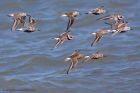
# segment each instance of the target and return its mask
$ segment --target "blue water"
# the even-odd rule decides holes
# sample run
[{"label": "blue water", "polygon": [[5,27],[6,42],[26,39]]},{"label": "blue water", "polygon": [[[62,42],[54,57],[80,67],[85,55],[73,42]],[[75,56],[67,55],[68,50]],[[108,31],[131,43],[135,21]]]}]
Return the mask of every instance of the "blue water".
[{"label": "blue water", "polygon": [[[80,0],[52,0],[48,1],[44,0],[5,0],[0,3],[0,69],[0,93],[65,93],[140,93],[140,42],[139,40],[140,36],[139,32],[140,28],[140,6],[140,0]],[[129,23],[129,25],[134,29],[125,33],[119,34],[113,37],[109,35],[104,36],[102,40],[95,46],[91,47],[90,45],[94,37],[91,33],[96,31],[97,29],[107,27],[103,22],[97,22],[96,19],[102,16],[109,14],[115,13],[117,12],[123,14]],[[55,43],[53,38],[64,32],[66,28],[67,22],[67,18],[61,16],[62,13],[72,10],[76,10],[82,13],[89,11],[91,8],[95,8],[102,5],[104,5],[108,13],[100,16],[86,15],[82,15],[77,17],[71,29],[72,35],[74,35],[74,39],[64,43],[53,50],[52,49]],[[23,11],[28,13],[32,15],[37,21],[37,27],[42,30],[32,33],[27,33],[15,31],[11,32],[10,29],[12,22],[12,18],[5,16],[8,14],[17,11]],[[103,52],[105,56],[103,59],[95,60],[85,63],[79,62],[76,68],[67,76],[66,71],[69,65],[69,62],[64,62],[65,57],[69,56],[75,49],[80,49],[82,53],[88,55],[93,53],[99,50]]]}]

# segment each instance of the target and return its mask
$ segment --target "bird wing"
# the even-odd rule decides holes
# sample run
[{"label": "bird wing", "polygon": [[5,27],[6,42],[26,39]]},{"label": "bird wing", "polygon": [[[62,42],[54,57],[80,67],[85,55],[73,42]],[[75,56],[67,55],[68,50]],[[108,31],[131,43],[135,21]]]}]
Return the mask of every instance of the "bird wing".
[{"label": "bird wing", "polygon": [[77,58],[73,58],[75,59],[72,59],[73,63],[72,69],[75,68],[78,62]]},{"label": "bird wing", "polygon": [[74,17],[70,17],[72,16],[68,17],[68,21],[67,30],[69,30],[69,29],[72,25],[74,22]]},{"label": "bird wing", "polygon": [[92,46],[96,44],[96,43],[100,41],[103,36],[104,35],[100,34],[97,33],[95,38],[91,45]]},{"label": "bird wing", "polygon": [[73,58],[75,59],[71,59],[71,62],[69,67],[67,71],[67,73],[68,75],[70,71],[75,67],[76,67],[76,66],[78,62],[77,58]]},{"label": "bird wing", "polygon": [[57,41],[54,47],[55,48],[60,44],[62,43],[62,40],[57,40]]},{"label": "bird wing", "polygon": [[95,8],[93,12],[93,14],[98,15],[99,15],[100,10],[97,8]]},{"label": "bird wing", "polygon": [[67,73],[68,75],[71,70],[73,66],[73,63],[72,60],[67,71]]},{"label": "bird wing", "polygon": [[15,19],[14,20],[12,26],[11,31],[15,30],[16,27],[18,22],[17,21],[19,20]]},{"label": "bird wing", "polygon": [[119,23],[116,27],[116,31],[111,35],[113,36],[117,34],[122,31],[123,31],[123,30],[126,25],[124,24],[120,24],[119,26]]},{"label": "bird wing", "polygon": [[22,16],[19,20],[20,20],[20,24],[21,22],[25,28],[25,25],[26,21],[25,23],[26,16]]},{"label": "bird wing", "polygon": [[111,15],[107,15],[107,16],[96,19],[98,20],[106,20],[111,18]]},{"label": "bird wing", "polygon": [[115,31],[112,35],[113,36],[119,33],[119,31]]}]

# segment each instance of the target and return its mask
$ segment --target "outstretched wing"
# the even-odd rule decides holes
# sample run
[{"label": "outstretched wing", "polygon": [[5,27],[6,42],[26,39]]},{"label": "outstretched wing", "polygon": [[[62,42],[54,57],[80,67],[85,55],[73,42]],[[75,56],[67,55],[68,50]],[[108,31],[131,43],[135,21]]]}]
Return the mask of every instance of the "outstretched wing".
[{"label": "outstretched wing", "polygon": [[112,36],[113,36],[119,33],[119,31],[114,31],[116,32],[113,32]]},{"label": "outstretched wing", "polygon": [[68,69],[67,73],[68,75],[70,71],[75,67],[76,67],[76,66],[78,62],[77,58],[73,58],[75,59],[71,59],[71,63]]},{"label": "outstretched wing", "polygon": [[71,61],[70,65],[67,71],[67,73],[68,75],[71,70],[73,66],[73,62]]},{"label": "outstretched wing", "polygon": [[75,59],[72,59],[73,63],[72,69],[75,68],[78,62],[77,58],[73,58]]},{"label": "outstretched wing", "polygon": [[120,24],[116,25],[116,31],[111,35],[113,36],[123,31],[125,26],[127,25],[124,23],[122,24]]},{"label": "outstretched wing", "polygon": [[98,20],[96,21],[101,20],[106,20],[111,18],[110,14],[109,16],[108,14],[107,16],[96,19]]},{"label": "outstretched wing", "polygon": [[19,20],[14,19],[14,21],[12,25],[11,31],[15,30],[16,27],[18,23],[17,21]]},{"label": "outstretched wing", "polygon": [[68,21],[67,30],[69,30],[69,29],[72,25],[74,22],[74,17],[68,17]]},{"label": "outstretched wing", "polygon": [[23,27],[25,27],[25,25],[26,21],[25,23],[26,16],[22,16],[19,20],[21,21],[19,22],[23,24]]},{"label": "outstretched wing", "polygon": [[60,44],[62,43],[62,40],[58,40],[55,45],[54,48],[55,48]]},{"label": "outstretched wing", "polygon": [[99,42],[103,36],[104,35],[100,34],[97,33],[95,38],[93,42],[91,43],[91,47],[92,46]]}]

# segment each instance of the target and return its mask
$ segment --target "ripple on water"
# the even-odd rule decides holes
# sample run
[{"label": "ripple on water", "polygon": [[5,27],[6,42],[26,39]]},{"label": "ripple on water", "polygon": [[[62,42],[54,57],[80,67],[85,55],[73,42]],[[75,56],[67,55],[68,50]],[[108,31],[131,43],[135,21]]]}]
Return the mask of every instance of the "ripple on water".
[{"label": "ripple on water", "polygon": [[[139,93],[139,78],[140,72],[139,74],[140,49],[139,51],[140,45],[139,40],[140,34],[137,32],[140,30],[139,21],[139,0],[116,0],[118,1],[112,0],[107,1],[105,0],[99,0],[89,1],[85,0],[79,1],[53,0],[48,1],[44,0],[28,0],[20,1],[22,0],[14,1],[5,0],[0,3],[0,12],[1,10],[0,19],[1,17],[0,26],[0,65],[0,88],[28,88],[35,89],[37,93],[44,93],[44,91],[50,93],[89,93]],[[100,42],[96,46],[90,47],[90,44],[95,37],[89,33],[95,32],[97,29],[107,27],[103,22],[97,22],[96,19],[109,14],[114,13],[118,11],[124,15],[130,26],[132,26],[133,30],[126,33],[120,34],[115,35],[117,36],[112,37],[109,35],[104,36]],[[83,13],[87,12],[92,8],[99,7],[97,6],[104,5],[109,12],[106,14],[100,16],[86,15],[82,15],[77,17],[71,29],[72,33],[75,37],[71,40],[63,44],[52,50],[53,46],[55,42],[53,38],[64,32],[67,24],[67,17],[63,18],[60,16],[63,12],[73,10],[77,10]],[[33,16],[38,21],[37,25],[40,31],[33,33],[26,33],[15,31],[11,32],[10,30],[12,19],[6,16],[8,14],[16,11],[25,11]],[[102,59],[96,60],[92,60],[86,63],[79,62],[76,68],[67,76],[66,71],[70,62],[64,62],[64,58],[70,55],[72,51],[77,49],[80,49],[83,54],[87,55],[92,54],[98,50],[103,52],[106,56]]]}]

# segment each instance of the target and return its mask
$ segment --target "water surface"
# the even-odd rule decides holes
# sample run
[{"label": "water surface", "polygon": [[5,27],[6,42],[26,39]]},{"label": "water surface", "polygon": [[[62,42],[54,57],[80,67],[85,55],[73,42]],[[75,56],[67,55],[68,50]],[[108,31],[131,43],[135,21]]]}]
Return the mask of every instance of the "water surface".
[{"label": "water surface", "polygon": [[[13,93],[94,93],[140,93],[140,42],[139,40],[140,36],[139,32],[140,28],[140,6],[140,0],[75,0],[48,0],[50,1],[42,0],[5,0],[0,3],[0,63],[0,93],[7,92],[5,93],[10,93],[13,91]],[[126,18],[130,25],[134,30],[130,31],[126,33],[116,35],[115,37],[111,37],[110,35],[106,35],[99,44],[93,47],[90,47],[90,43],[91,43],[94,37],[89,33],[95,32],[97,29],[107,27],[103,22],[96,22],[95,20],[101,16],[86,15],[78,16],[74,24],[71,29],[72,33],[75,37],[74,39],[61,45],[57,49],[51,50],[55,43],[53,39],[52,39],[60,34],[65,30],[67,23],[67,19],[60,16],[63,12],[72,10],[76,10],[83,13],[93,8],[97,7],[103,5],[109,11],[108,14],[117,12],[123,14]],[[23,11],[33,15],[33,17],[37,19],[37,27],[42,30],[32,33],[27,33],[15,31],[11,32],[10,30],[12,19],[6,16],[8,14],[17,11]],[[106,56],[105,58],[89,62],[90,63],[79,63],[75,69],[67,76],[66,72],[69,62],[64,62],[64,58],[70,55],[72,51],[77,49],[81,49],[81,52],[87,55],[93,53],[98,50],[102,51]],[[14,88],[15,90],[9,90]],[[29,89],[31,90],[24,90]]]}]

